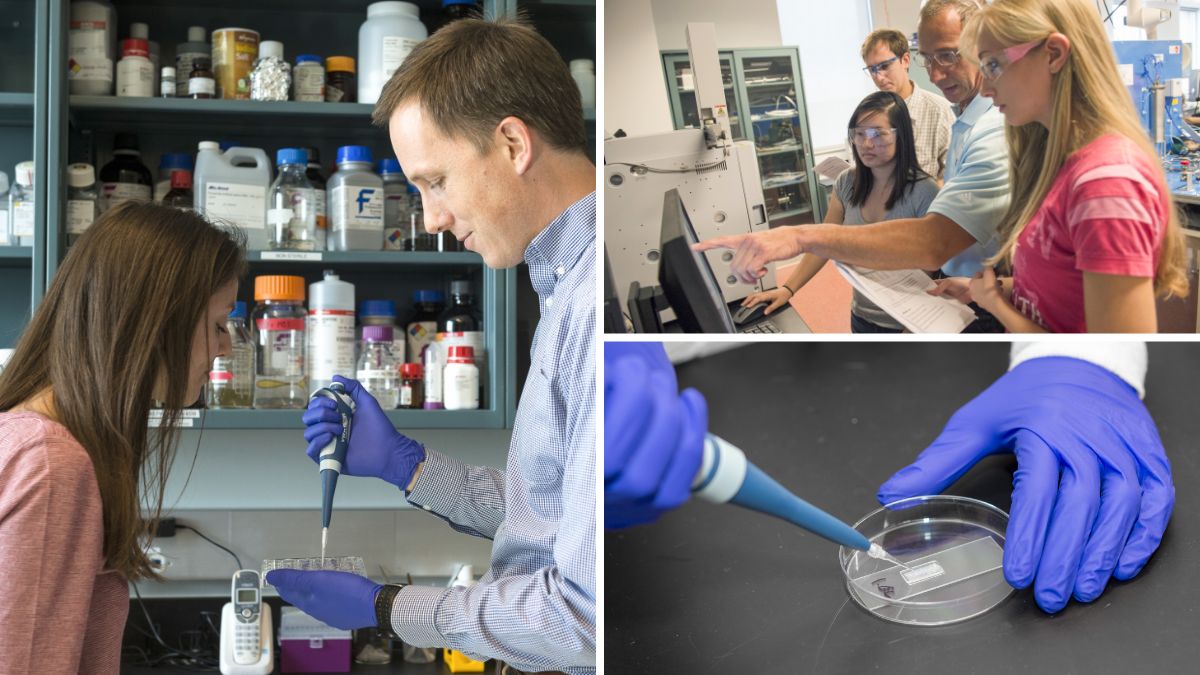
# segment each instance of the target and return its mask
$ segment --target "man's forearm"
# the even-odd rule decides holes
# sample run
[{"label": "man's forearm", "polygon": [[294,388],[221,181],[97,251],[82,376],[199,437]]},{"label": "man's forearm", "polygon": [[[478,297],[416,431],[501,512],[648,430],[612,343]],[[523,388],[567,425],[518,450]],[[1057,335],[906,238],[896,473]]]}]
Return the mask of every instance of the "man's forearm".
[{"label": "man's forearm", "polygon": [[821,257],[876,270],[935,269],[976,242],[974,238],[950,219],[937,214],[930,214],[919,219],[901,219],[860,226],[816,225],[797,228],[803,250]]}]

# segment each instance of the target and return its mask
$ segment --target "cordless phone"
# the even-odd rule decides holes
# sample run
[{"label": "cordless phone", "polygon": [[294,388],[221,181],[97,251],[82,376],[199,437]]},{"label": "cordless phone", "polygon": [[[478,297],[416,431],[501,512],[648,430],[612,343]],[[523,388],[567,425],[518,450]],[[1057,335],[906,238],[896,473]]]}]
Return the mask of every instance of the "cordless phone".
[{"label": "cordless phone", "polygon": [[223,606],[221,626],[220,670],[227,675],[257,675],[272,672],[274,664],[272,642],[272,625],[270,609],[263,604],[261,594],[261,582],[259,573],[254,570],[239,570],[232,577],[231,601]]}]

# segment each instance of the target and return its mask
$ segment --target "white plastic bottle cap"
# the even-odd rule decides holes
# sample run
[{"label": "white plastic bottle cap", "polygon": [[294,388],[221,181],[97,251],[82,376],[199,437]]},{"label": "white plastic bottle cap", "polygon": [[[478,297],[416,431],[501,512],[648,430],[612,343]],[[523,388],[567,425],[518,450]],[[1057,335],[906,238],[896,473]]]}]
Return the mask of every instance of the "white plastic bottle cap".
[{"label": "white plastic bottle cap", "polygon": [[414,3],[392,0],[377,2],[368,5],[367,12],[368,18],[376,16],[402,14],[409,15],[413,17],[419,17],[419,9]]},{"label": "white plastic bottle cap", "polygon": [[15,168],[16,174],[16,183],[21,186],[28,187],[32,186],[34,179],[35,163],[32,161],[24,161],[17,164]]},{"label": "white plastic bottle cap", "polygon": [[131,38],[148,40],[149,32],[148,24],[139,22],[130,24],[130,36]]},{"label": "white plastic bottle cap", "polygon": [[85,188],[95,184],[95,173],[94,168],[91,164],[83,163],[73,163],[68,166],[68,183],[70,187],[77,188]]},{"label": "white plastic bottle cap", "polygon": [[594,67],[593,61],[589,59],[576,59],[570,61],[569,66],[571,71],[581,70],[592,71]]},{"label": "white plastic bottle cap", "polygon": [[264,41],[259,44],[259,58],[272,57],[271,56],[282,59],[284,52],[284,47],[283,43],[276,41]]},{"label": "white plastic bottle cap", "polygon": [[167,78],[174,78],[176,74],[175,67],[163,67],[161,70],[162,77]]},{"label": "white plastic bottle cap", "polygon": [[206,41],[207,33],[206,29],[202,26],[192,26],[188,28],[188,42],[203,43]]},{"label": "white plastic bottle cap", "polygon": [[220,150],[220,143],[213,141],[201,141],[198,145],[198,150]]}]

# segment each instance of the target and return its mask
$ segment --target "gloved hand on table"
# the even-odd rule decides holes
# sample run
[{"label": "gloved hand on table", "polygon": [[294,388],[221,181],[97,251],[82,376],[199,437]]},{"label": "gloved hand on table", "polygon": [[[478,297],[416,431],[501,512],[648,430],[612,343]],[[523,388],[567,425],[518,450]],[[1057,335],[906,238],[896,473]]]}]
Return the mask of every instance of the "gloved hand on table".
[{"label": "gloved hand on table", "polygon": [[265,581],[274,586],[282,599],[330,626],[345,630],[376,626],[375,598],[382,585],[356,574],[338,571],[308,571],[284,569],[277,569],[267,573]]},{"label": "gloved hand on table", "polygon": [[660,343],[605,343],[605,450],[604,454],[605,506],[605,525],[609,528],[621,528],[654,521],[663,513],[682,505],[690,496],[692,483],[700,466],[704,439],[707,431],[707,408],[703,396],[692,388],[679,393],[674,369]]},{"label": "gloved hand on table", "polygon": [[[332,380],[342,383],[355,404],[346,456],[342,471],[344,475],[377,477],[405,490],[417,466],[426,459],[425,447],[396,430],[374,397],[357,381],[336,375]],[[336,409],[336,403],[328,398],[318,397],[312,400],[302,418],[306,427],[303,438],[308,441],[307,454],[316,463],[322,449],[342,432],[341,416]]]},{"label": "gloved hand on table", "polygon": [[1072,595],[1081,602],[1093,602],[1103,591],[1111,576],[1124,581],[1137,575],[1158,547],[1171,515],[1175,496],[1170,467],[1155,425],[1136,391],[1126,382],[1102,367],[1075,358],[1047,357],[1022,362],[954,414],[939,437],[911,465],[896,473],[879,488],[878,499],[883,505],[907,497],[940,493],[984,456],[1013,451],[1018,459],[1003,564],[1005,579],[1017,589],[1034,585],[1036,603],[1047,613],[1062,611]]}]

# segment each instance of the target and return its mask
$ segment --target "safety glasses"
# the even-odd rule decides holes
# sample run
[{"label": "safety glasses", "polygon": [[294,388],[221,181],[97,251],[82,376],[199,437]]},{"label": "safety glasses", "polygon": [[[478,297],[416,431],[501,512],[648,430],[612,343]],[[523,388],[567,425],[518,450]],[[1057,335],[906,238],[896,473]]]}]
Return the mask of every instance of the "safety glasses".
[{"label": "safety glasses", "polygon": [[986,56],[981,59],[980,66],[981,73],[985,79],[994,82],[1002,75],[1008,67],[1017,62],[1035,49],[1041,46],[1046,42],[1046,38],[1012,46],[1001,50],[1000,54]]},{"label": "safety glasses", "polygon": [[879,145],[890,145],[895,142],[896,128],[855,127],[850,129],[849,140],[857,144],[864,144],[869,141]]},{"label": "safety glasses", "polygon": [[894,56],[876,64],[864,67],[863,70],[868,72],[869,75],[873,76],[878,75],[888,69],[891,65],[899,60],[899,57]]}]

